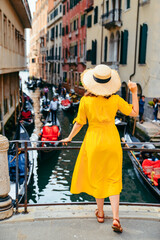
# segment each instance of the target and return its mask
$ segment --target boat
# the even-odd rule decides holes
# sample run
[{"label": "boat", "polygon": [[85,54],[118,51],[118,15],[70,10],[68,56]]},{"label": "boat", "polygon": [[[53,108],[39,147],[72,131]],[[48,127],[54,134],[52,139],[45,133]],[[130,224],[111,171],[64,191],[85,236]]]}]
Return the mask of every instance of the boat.
[{"label": "boat", "polygon": [[34,126],[34,112],[32,104],[29,102],[31,101],[25,100],[23,107],[23,109],[21,110],[20,119],[19,117],[20,122],[25,126],[23,127],[26,127],[28,131],[29,128],[33,128]]},{"label": "boat", "polygon": [[26,100],[29,101],[33,106],[33,101],[24,91],[23,94],[24,101]]},{"label": "boat", "polygon": [[46,119],[49,114],[49,111],[50,101],[48,98],[47,101],[44,95],[40,100],[40,111],[43,115],[45,119]]},{"label": "boat", "polygon": [[[14,203],[16,199],[16,148],[15,143],[10,143],[8,153],[8,164],[9,168],[10,184],[10,190],[9,194],[13,200]],[[18,192],[18,197],[19,197],[18,201],[20,202],[22,199],[24,195],[25,191],[24,192],[25,186],[25,153],[23,152],[18,152],[19,173]],[[14,135],[14,140],[30,140],[27,132],[23,125],[20,122],[17,127],[15,137]],[[27,151],[27,157],[28,155],[27,164],[27,185],[29,184],[33,170],[33,163],[34,155],[33,157],[32,151]],[[24,148],[24,143],[20,143],[19,146],[20,148]],[[30,147],[32,143],[28,143],[28,147]]]},{"label": "boat", "polygon": [[[53,124],[51,120],[51,114],[49,114],[48,117],[47,117],[43,127],[42,128],[39,139],[41,142],[39,145],[39,147],[48,147],[53,146],[57,147],[60,143],[58,142],[61,138],[61,128],[60,123],[57,117],[56,122],[56,124]],[[42,150],[38,153],[44,152],[42,153],[46,153],[54,151],[56,150],[52,149],[43,149],[45,150]],[[47,142],[49,143],[42,142],[44,141],[56,141],[54,142]]]},{"label": "boat", "polygon": [[[146,150],[145,152],[138,152],[128,151],[129,158],[130,158],[134,168],[136,174],[141,183],[160,201],[160,160],[154,156],[154,154],[150,152],[147,152],[147,148],[148,149],[154,149],[155,147],[151,142],[148,146],[148,144],[142,143],[143,144],[131,145],[124,144],[128,147],[141,148],[145,148]],[[126,133],[125,136],[125,141],[129,143],[136,142],[140,142],[136,137],[129,135],[131,134]]]},{"label": "boat", "polygon": [[72,94],[74,95],[71,95],[70,100],[73,108],[77,108],[79,106],[80,100],[76,94]]},{"label": "boat", "polygon": [[68,99],[62,99],[60,104],[62,109],[62,110],[66,111],[70,109],[71,109],[71,101]]}]

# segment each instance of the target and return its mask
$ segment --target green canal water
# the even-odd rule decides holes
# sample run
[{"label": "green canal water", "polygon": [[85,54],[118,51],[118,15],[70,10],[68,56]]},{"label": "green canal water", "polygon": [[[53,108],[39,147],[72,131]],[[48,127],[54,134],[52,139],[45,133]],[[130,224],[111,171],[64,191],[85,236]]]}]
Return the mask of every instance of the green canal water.
[{"label": "green canal water", "polygon": [[[86,202],[96,200],[92,197],[84,193],[78,194],[70,194],[70,188],[71,180],[74,167],[78,153],[78,150],[62,150],[64,151],[53,152],[53,154],[48,157],[38,158],[34,166],[34,170],[33,174],[32,179],[28,188],[28,202],[32,204],[33,203],[54,203],[79,202]],[[136,202],[157,203],[157,201],[151,194],[140,182],[135,174],[132,164],[126,152],[124,152],[123,165],[123,190],[121,194],[120,201],[123,202]],[[58,118],[61,124],[63,137],[67,137],[70,132],[72,128],[72,122],[77,113],[75,112],[70,113],[64,111],[60,109],[58,112]],[[87,128],[85,125],[82,129],[74,139],[75,141],[79,141],[83,140]],[[97,165],[99,161],[97,158]],[[105,200],[108,201],[108,199]]]}]

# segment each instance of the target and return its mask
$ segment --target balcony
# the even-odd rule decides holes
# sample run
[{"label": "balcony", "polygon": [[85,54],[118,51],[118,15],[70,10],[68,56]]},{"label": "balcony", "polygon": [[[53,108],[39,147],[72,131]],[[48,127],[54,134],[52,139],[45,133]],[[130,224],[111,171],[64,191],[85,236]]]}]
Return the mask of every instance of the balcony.
[{"label": "balcony", "polygon": [[111,10],[112,11],[106,13],[101,16],[102,20],[102,24],[105,28],[109,30],[113,28],[120,27],[122,26],[121,14],[122,10],[120,9],[115,9]]},{"label": "balcony", "polygon": [[69,39],[71,39],[72,35],[71,31],[68,36],[69,36]]},{"label": "balcony", "polygon": [[86,58],[87,57],[84,56],[80,57],[80,63],[84,64],[85,66],[86,64]]},{"label": "balcony", "polygon": [[50,55],[52,56],[47,56],[46,59],[46,61],[51,62],[55,61],[54,60],[54,56]]},{"label": "balcony", "polygon": [[28,2],[27,0],[10,0],[11,3],[13,7],[20,19],[22,23],[24,28],[31,28],[32,20],[31,14]]},{"label": "balcony", "polygon": [[88,0],[87,3],[87,5],[85,11],[86,12],[88,13],[89,12],[92,10],[93,10],[93,8],[94,0]]}]

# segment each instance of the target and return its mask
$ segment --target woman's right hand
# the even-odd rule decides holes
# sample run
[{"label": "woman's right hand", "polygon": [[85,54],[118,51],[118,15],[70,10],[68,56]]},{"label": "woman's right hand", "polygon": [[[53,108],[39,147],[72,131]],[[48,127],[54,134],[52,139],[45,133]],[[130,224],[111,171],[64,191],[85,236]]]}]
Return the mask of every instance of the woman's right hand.
[{"label": "woman's right hand", "polygon": [[137,84],[135,82],[131,82],[129,79],[128,86],[129,90],[133,93],[137,93]]},{"label": "woman's right hand", "polygon": [[68,136],[67,138],[61,140],[60,142],[62,142],[62,145],[67,145],[69,141],[70,143],[72,139],[71,140]]}]

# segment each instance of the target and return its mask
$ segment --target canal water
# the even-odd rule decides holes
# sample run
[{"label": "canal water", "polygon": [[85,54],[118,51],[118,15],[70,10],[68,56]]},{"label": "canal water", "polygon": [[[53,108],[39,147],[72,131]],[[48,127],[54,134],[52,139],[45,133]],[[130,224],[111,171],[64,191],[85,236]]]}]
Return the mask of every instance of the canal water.
[{"label": "canal water", "polygon": [[[33,173],[30,183],[28,187],[28,201],[30,204],[39,203],[60,203],[79,202],[83,202],[96,201],[93,197],[86,194],[87,193],[75,194],[70,194],[70,188],[71,180],[74,167],[78,153],[78,150],[63,150],[55,152],[49,156],[40,158],[39,155],[36,161],[35,159]],[[120,198],[121,202],[134,202],[156,203],[158,202],[152,195],[140,182],[137,177],[135,173],[131,162],[126,152],[124,152],[123,163],[123,189]],[[73,125],[72,124],[74,118],[76,117],[77,113],[76,111],[66,112],[59,108],[57,116],[60,122],[62,130],[62,138],[67,137],[71,130]],[[74,139],[74,141],[82,141],[84,137],[87,128],[85,125]],[[23,84],[23,90],[27,95],[33,96],[33,92],[28,90],[25,84]],[[23,73],[21,76],[22,80],[27,80],[27,73]],[[52,95],[52,91],[50,91],[50,98]],[[99,159],[97,159],[97,164],[99,164]],[[105,201],[109,201],[108,197]]]}]

